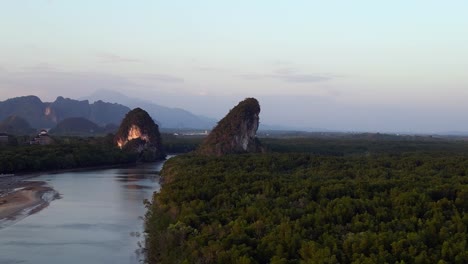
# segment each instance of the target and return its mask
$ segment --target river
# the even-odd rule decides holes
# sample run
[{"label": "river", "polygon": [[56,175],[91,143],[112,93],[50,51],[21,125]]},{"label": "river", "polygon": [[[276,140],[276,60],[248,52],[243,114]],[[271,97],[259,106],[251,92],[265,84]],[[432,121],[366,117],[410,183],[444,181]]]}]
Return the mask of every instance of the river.
[{"label": "river", "polygon": [[164,162],[158,162],[130,167],[41,175],[30,180],[44,181],[59,193],[61,198],[51,202],[49,206],[38,212],[0,229],[0,263],[4,264],[29,263],[59,264],[97,263],[127,264],[140,263],[141,257],[139,243],[144,240],[141,234],[143,230],[143,217],[146,211],[143,203],[143,199],[151,199],[152,193],[160,189],[159,178],[154,172],[160,170]]}]

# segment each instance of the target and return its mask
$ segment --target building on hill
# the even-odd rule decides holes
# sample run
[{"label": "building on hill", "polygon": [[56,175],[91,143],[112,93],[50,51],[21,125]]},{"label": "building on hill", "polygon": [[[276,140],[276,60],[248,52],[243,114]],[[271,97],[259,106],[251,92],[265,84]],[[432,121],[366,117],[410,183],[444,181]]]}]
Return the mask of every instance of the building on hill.
[{"label": "building on hill", "polygon": [[31,145],[48,145],[54,143],[54,140],[49,136],[47,131],[43,129],[44,130],[41,130],[39,134],[32,140],[30,142]]}]

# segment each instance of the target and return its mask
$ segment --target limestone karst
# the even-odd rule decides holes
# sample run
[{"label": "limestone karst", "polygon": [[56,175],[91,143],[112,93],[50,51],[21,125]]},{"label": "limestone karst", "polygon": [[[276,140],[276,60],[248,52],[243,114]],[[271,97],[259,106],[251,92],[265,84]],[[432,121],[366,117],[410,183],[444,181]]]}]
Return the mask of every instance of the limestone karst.
[{"label": "limestone karst", "polygon": [[197,152],[204,155],[209,155],[220,156],[226,154],[254,152],[262,152],[263,148],[255,135],[259,125],[259,120],[260,106],[258,101],[254,98],[247,98],[232,109],[218,124],[211,132],[201,145]]},{"label": "limestone karst", "polygon": [[153,120],[146,111],[140,108],[135,108],[126,114],[125,118],[123,120],[115,137],[115,141],[118,147],[128,151],[138,153],[143,161],[151,161],[161,159],[165,157],[162,147],[161,139],[158,125]]}]

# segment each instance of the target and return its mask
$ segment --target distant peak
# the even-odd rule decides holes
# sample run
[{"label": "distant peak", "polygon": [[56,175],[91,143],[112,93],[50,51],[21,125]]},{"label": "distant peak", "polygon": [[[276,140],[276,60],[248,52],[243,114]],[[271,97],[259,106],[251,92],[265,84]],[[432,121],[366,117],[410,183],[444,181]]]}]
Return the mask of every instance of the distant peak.
[{"label": "distant peak", "polygon": [[23,96],[11,98],[6,100],[7,101],[24,101],[38,103],[42,103],[41,99],[37,96],[33,95],[26,95],[28,96]]}]

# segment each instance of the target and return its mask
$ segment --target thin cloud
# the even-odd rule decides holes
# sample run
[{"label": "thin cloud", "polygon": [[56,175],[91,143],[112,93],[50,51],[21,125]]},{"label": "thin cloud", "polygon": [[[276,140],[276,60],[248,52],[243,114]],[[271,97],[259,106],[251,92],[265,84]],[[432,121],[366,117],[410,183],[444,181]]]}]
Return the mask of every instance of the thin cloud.
[{"label": "thin cloud", "polygon": [[199,71],[206,72],[212,72],[227,73],[232,72],[232,70],[228,68],[217,67],[203,66],[198,66],[194,67],[194,69]]},{"label": "thin cloud", "polygon": [[298,72],[298,70],[293,68],[287,67],[289,68],[281,68],[274,71],[274,74],[277,75],[289,75],[294,74]]},{"label": "thin cloud", "polygon": [[0,72],[0,82],[3,91],[0,92],[0,97],[8,97],[12,95],[19,96],[17,95],[32,94],[49,97],[48,98],[60,95],[75,97],[88,93],[100,88],[124,89],[129,88],[141,87],[141,85],[126,77],[110,74],[103,73],[87,72],[47,71],[21,71],[17,72]]},{"label": "thin cloud", "polygon": [[238,75],[241,78],[245,80],[253,80],[272,79],[276,79],[284,82],[293,83],[310,83],[323,82],[330,81],[336,78],[336,76],[328,74],[306,74],[298,73],[297,69],[289,68],[284,68],[276,70],[270,74],[254,74],[254,73]]},{"label": "thin cloud", "polygon": [[328,81],[332,80],[332,77],[321,76],[310,74],[294,74],[290,75],[281,75],[273,76],[271,77],[276,78],[282,80],[286,82],[299,83],[311,83]]},{"label": "thin cloud", "polygon": [[176,76],[164,74],[147,74],[149,75],[144,75],[143,78],[147,80],[154,81],[169,83],[183,83],[184,81],[184,79]]},{"label": "thin cloud", "polygon": [[263,74],[256,74],[251,73],[247,74],[243,74],[236,76],[239,77],[245,80],[257,80],[269,78],[269,75]]},{"label": "thin cloud", "polygon": [[220,69],[215,67],[209,67],[201,66],[199,67],[195,67],[196,70],[205,71],[217,71]]},{"label": "thin cloud", "polygon": [[277,60],[269,61],[266,63],[274,66],[285,66],[294,64],[291,62],[292,61],[279,59]]},{"label": "thin cloud", "polygon": [[38,63],[38,64],[30,66],[23,67],[22,69],[26,72],[46,72],[57,71],[57,67],[54,66],[48,63]]},{"label": "thin cloud", "polygon": [[112,53],[99,53],[96,55],[102,62],[109,63],[139,63],[143,62],[142,60],[134,58],[125,57]]}]

